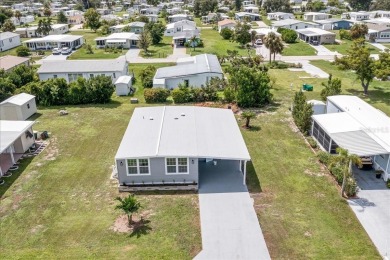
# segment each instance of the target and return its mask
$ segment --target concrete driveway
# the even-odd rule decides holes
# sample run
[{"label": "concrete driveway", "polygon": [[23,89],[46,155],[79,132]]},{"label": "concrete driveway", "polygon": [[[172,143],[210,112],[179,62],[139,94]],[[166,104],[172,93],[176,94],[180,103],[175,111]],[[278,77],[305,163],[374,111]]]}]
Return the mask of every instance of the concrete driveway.
[{"label": "concrete driveway", "polygon": [[219,161],[215,167],[212,162],[206,163],[200,163],[199,169],[200,177],[199,197],[202,241],[203,249],[194,259],[218,260],[243,259],[247,260],[256,259],[266,260],[271,258],[270,257],[259,223],[256,213],[253,207],[253,201],[250,197],[246,187],[243,184],[243,174],[239,172],[237,162],[229,161]]},{"label": "concrete driveway", "polygon": [[325,46],[321,45],[311,45],[310,43],[310,46],[316,50],[317,54],[317,55],[321,56],[332,55],[339,55],[339,53],[337,52],[333,52],[326,48]]},{"label": "concrete driveway", "polygon": [[348,202],[353,211],[382,256],[390,260],[390,190],[386,187],[385,182],[381,179],[376,179],[373,171],[363,171],[356,168],[353,170],[360,189],[357,199],[350,199]]}]

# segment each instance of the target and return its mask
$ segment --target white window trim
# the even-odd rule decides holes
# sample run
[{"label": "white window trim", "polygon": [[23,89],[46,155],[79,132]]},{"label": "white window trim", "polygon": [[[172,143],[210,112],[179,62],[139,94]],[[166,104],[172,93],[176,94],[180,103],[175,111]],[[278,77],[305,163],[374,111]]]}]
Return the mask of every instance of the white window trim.
[{"label": "white window trim", "polygon": [[[165,162],[165,174],[168,175],[188,175],[189,173],[189,166],[190,168],[189,162],[189,158],[187,157],[166,157],[164,158]],[[187,172],[178,172],[178,168],[179,166],[178,162],[178,158],[186,158],[187,160]],[[168,170],[167,159],[175,159],[176,161],[176,172],[174,173],[168,173]]]},{"label": "white window trim", "polygon": [[[148,158],[127,158],[126,160],[125,158],[126,171],[126,175],[129,176],[136,176],[140,175],[142,176],[151,175],[150,166],[150,159]],[[129,174],[128,167],[129,167],[128,164],[128,160],[134,160],[132,159],[136,160],[137,164],[137,173],[135,174]],[[139,160],[142,159],[147,159],[148,161],[148,173],[140,173],[139,164]]]}]

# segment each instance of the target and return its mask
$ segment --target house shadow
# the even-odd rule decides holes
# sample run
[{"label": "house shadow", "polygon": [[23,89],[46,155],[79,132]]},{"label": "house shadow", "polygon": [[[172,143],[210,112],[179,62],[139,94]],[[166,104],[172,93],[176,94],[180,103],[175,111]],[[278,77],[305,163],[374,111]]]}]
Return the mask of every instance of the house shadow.
[{"label": "house shadow", "polygon": [[150,220],[146,220],[142,218],[138,221],[134,221],[133,224],[133,230],[129,235],[129,237],[134,237],[139,238],[150,233],[152,229],[150,226]]},{"label": "house shadow", "polygon": [[43,111],[46,110],[58,109],[59,110],[65,110],[68,108],[100,108],[104,110],[105,109],[113,109],[118,107],[122,105],[122,103],[116,100],[111,100],[110,102],[103,104],[88,104],[72,105],[68,105],[48,106],[38,106],[38,109]]},{"label": "house shadow", "polygon": [[262,192],[261,184],[260,183],[256,170],[253,165],[252,161],[248,161],[250,162],[247,162],[247,172],[246,181],[247,187],[250,193],[258,193]]},{"label": "house shadow", "polygon": [[19,159],[19,162],[18,169],[14,171],[10,171],[12,174],[12,176],[8,177],[1,177],[1,181],[2,180],[5,182],[1,185],[0,186],[0,197],[1,199],[6,192],[21,175],[27,167],[30,164],[34,157],[26,157],[28,158],[23,158]]}]

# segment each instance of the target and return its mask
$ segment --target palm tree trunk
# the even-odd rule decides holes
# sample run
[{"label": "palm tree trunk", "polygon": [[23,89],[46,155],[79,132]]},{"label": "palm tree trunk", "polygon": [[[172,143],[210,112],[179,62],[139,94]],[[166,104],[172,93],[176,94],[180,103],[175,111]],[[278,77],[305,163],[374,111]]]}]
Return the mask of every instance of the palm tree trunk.
[{"label": "palm tree trunk", "polygon": [[348,171],[348,175],[350,174],[352,166],[352,160],[349,160],[348,168],[347,172],[345,169],[343,175],[343,180],[341,190],[341,195],[343,198],[345,189],[346,183],[347,173]]},{"label": "palm tree trunk", "polygon": [[127,215],[128,219],[128,225],[130,226],[132,222],[132,214],[129,214]]},{"label": "palm tree trunk", "polygon": [[250,123],[250,119],[248,116],[246,119],[246,125],[245,123],[246,128],[249,128]]},{"label": "palm tree trunk", "polygon": [[274,56],[273,59],[275,63],[276,52],[274,52],[273,55]]},{"label": "palm tree trunk", "polygon": [[272,60],[272,53],[270,49],[270,55],[269,59],[270,59],[269,63],[271,64]]}]

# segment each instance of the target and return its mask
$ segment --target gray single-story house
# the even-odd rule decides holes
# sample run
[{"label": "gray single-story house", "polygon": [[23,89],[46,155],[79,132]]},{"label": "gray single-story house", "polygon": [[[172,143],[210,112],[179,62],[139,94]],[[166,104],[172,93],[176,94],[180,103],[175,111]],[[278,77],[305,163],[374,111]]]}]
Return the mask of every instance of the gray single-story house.
[{"label": "gray single-story house", "polygon": [[385,173],[382,176],[385,181],[389,179],[390,175],[390,136],[389,132],[390,126],[390,119],[387,115],[355,96],[341,95],[327,97],[326,106],[326,113],[311,116],[313,120],[311,134],[318,143],[322,149],[334,155],[338,146],[348,150],[350,154],[355,154],[359,156],[371,157],[375,169],[381,170]]},{"label": "gray single-story house", "polygon": [[306,42],[311,42],[316,41],[320,44],[334,44],[336,39],[336,35],[335,33],[324,30],[317,28],[308,28],[306,29],[299,29],[295,31],[299,34],[298,35],[299,39]]},{"label": "gray single-story house", "polygon": [[26,120],[37,112],[37,108],[35,98],[35,96],[25,93],[20,93],[9,98],[0,103],[0,120]]},{"label": "gray single-story house", "polygon": [[320,28],[324,30],[338,30],[342,29],[349,30],[353,24],[352,22],[346,20],[335,18],[329,18],[331,19],[323,20],[316,20],[315,23],[317,23],[321,26]]},{"label": "gray single-story house", "polygon": [[240,171],[244,176],[244,185],[246,173],[246,162],[250,160],[250,156],[234,115],[230,109],[225,109],[190,106],[161,106],[157,107],[144,107],[135,109],[116,155],[115,162],[120,191],[144,189],[187,189],[198,190],[199,176],[206,173],[201,170],[207,165],[208,171],[229,165],[233,166],[233,170]]},{"label": "gray single-story house", "polygon": [[179,84],[183,84],[186,86],[198,87],[205,86],[211,78],[216,78],[214,77],[223,78],[223,72],[220,64],[216,55],[208,54],[202,54],[186,58],[181,58],[177,60],[177,65],[173,66],[165,67],[157,69],[156,73],[153,80],[153,87],[157,87],[171,89],[177,88]]}]

